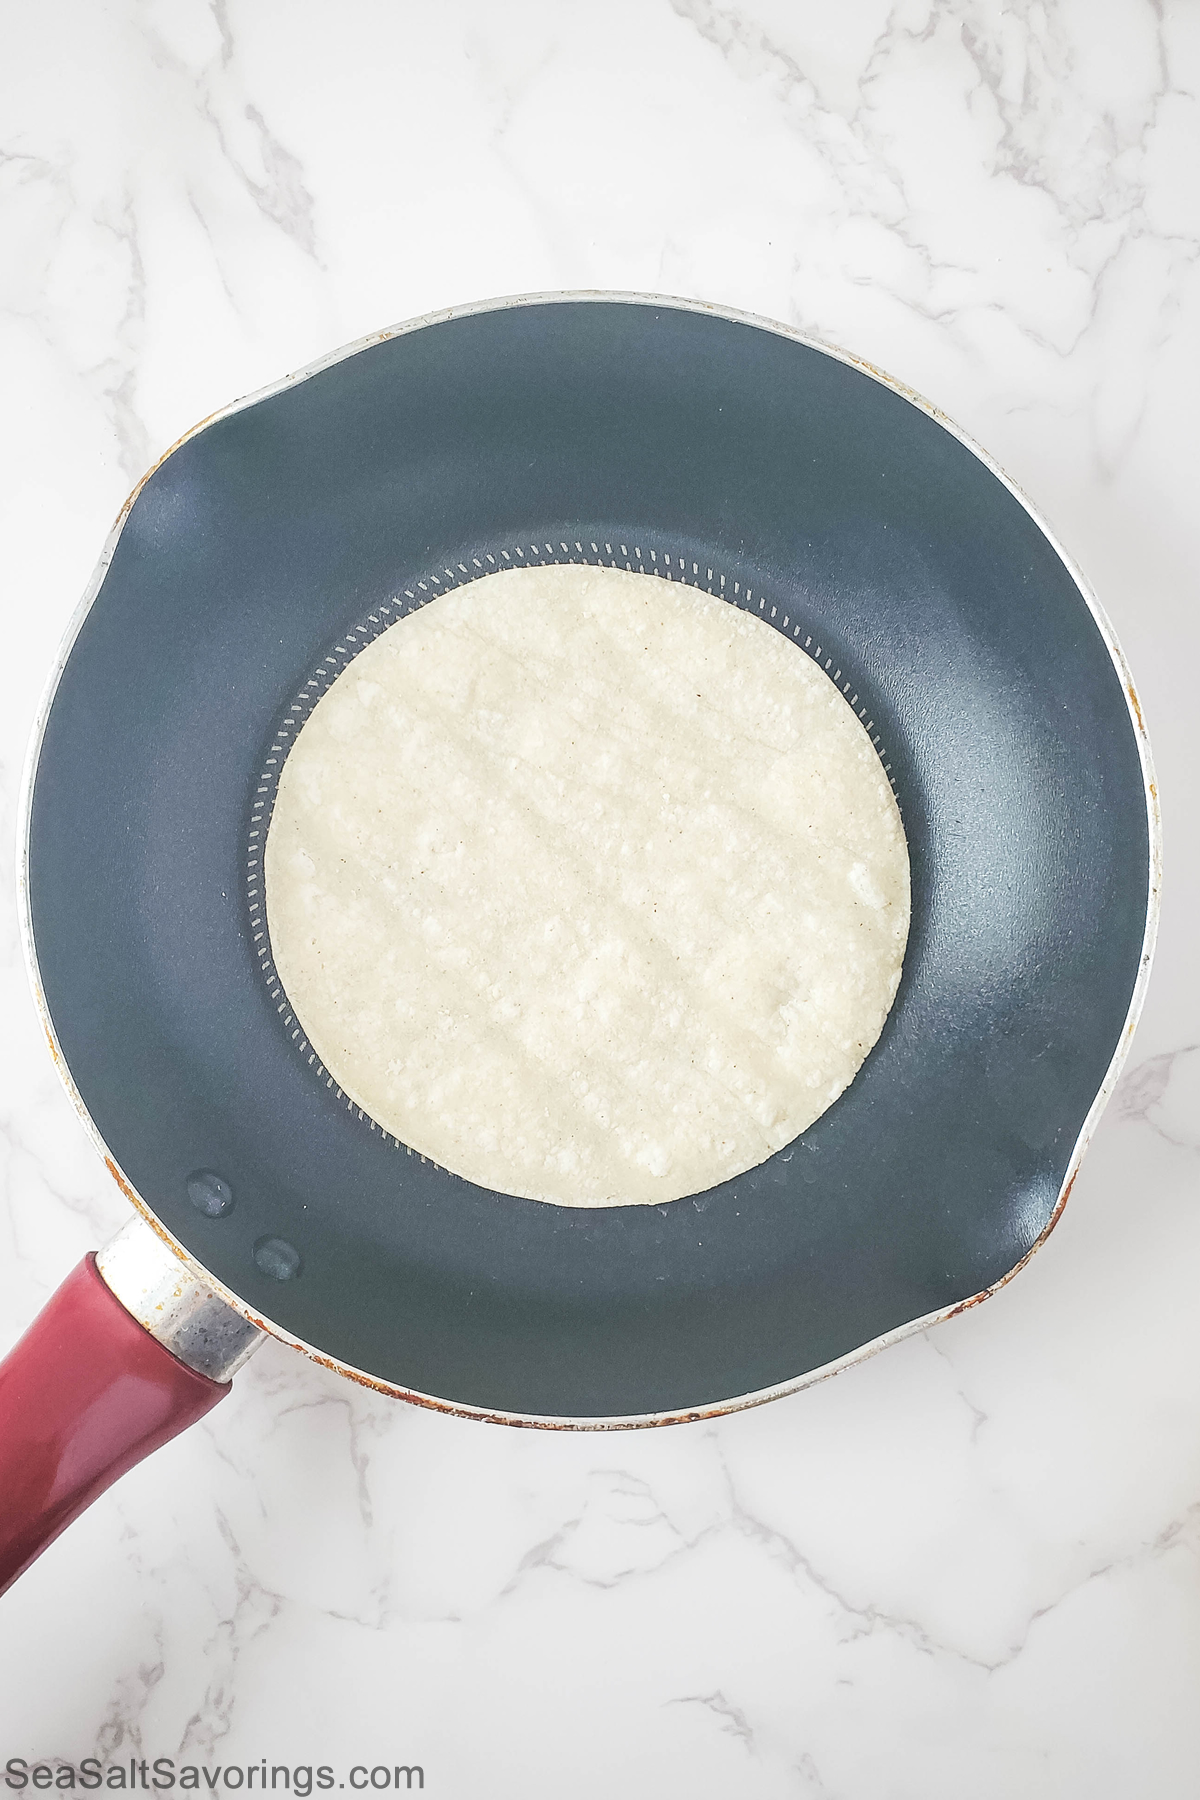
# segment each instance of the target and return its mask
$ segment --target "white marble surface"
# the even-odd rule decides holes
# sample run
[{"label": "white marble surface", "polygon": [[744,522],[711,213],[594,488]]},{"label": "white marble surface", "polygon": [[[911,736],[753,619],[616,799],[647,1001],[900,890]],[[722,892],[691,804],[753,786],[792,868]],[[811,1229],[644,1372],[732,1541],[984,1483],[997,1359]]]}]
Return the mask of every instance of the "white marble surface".
[{"label": "white marble surface", "polygon": [[[8,1],[0,66],[0,433],[5,701],[0,717],[0,805],[10,846],[20,759],[45,667],[130,482],[196,418],[345,340],[426,309],[493,293],[591,285],[700,295],[782,318],[856,349],[924,392],[981,439],[1045,509],[1094,581],[1137,671],[1159,762],[1167,834],[1167,893],[1157,973],[1131,1063],[1056,1234],[1022,1277],[983,1308],[795,1398],[706,1427],[576,1439],[455,1422],[382,1400],[269,1345],[209,1421],[130,1475],[41,1560],[0,1607],[0,1757],[173,1756],[180,1762],[421,1763],[434,1796],[914,1800],[1194,1796],[1200,1781],[1200,1010],[1197,1003],[1195,753],[1197,416],[1200,406],[1200,11],[1192,0],[605,0],[408,0]],[[52,1072],[24,986],[7,848],[2,868],[0,1342],[15,1337],[72,1262],[125,1217]]]}]

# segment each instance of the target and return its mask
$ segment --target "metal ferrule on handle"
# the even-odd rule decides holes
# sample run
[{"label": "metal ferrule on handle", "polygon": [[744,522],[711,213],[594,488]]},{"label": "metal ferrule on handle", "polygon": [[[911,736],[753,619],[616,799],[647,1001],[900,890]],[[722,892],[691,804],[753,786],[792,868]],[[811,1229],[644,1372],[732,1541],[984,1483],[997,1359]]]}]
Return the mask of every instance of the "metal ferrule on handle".
[{"label": "metal ferrule on handle", "polygon": [[65,1280],[0,1366],[0,1594],[4,1591],[79,1514],[127,1470],[205,1414],[228,1393],[230,1377],[261,1342],[263,1334],[198,1281],[140,1217],[125,1227],[98,1256],[88,1255]]}]

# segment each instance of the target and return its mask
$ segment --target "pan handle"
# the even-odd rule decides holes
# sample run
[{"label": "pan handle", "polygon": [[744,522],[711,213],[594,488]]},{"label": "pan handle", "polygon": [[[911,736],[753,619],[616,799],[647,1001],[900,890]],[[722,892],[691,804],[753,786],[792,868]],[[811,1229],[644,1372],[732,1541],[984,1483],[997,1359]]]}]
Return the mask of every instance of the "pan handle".
[{"label": "pan handle", "polygon": [[261,1341],[263,1333],[200,1283],[148,1226],[136,1218],[97,1256],[90,1253],[65,1280],[0,1366],[0,1593],[4,1592],[65,1527],[127,1470],[204,1415],[231,1390],[229,1377]]}]

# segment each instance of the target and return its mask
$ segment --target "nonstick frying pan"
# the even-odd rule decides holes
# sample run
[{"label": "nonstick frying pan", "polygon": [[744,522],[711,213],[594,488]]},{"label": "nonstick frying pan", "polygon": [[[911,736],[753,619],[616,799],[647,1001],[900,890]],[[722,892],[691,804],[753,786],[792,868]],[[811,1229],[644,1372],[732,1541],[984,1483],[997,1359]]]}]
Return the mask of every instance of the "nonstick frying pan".
[{"label": "nonstick frying pan", "polygon": [[[60,1071],[110,1167],[146,1222],[74,1274],[0,1372],[0,1467],[11,1497],[0,1574],[11,1576],[114,1474],[210,1405],[262,1328],[381,1390],[478,1417],[552,1426],[634,1425],[692,1418],[770,1398],[986,1295],[1018,1268],[1054,1224],[1140,1008],[1156,919],[1157,813],[1142,717],[1118,646],[1079,573],[1014,486],[939,413],[865,364],[780,326],[696,304],[620,295],[561,295],[468,306],[368,340],[197,427],[143,482],[120,520],[57,668],[29,762],[22,882],[32,977]],[[671,1205],[574,1211],[484,1190],[409,1152],[356,1109],[312,1054],[275,975],[258,877],[275,779],[306,710],[365,642],[429,597],[502,566],[565,561],[613,564],[700,586],[766,619],[834,678],[872,734],[901,806],[911,857],[914,908],[903,982],[882,1036],[854,1083],[811,1129],[749,1174]]]}]

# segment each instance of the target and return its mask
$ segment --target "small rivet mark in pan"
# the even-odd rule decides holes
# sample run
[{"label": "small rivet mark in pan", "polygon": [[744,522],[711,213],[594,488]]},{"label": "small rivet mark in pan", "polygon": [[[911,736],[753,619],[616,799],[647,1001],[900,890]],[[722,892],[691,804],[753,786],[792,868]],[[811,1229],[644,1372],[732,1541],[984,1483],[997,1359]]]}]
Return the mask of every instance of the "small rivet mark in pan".
[{"label": "small rivet mark in pan", "polygon": [[208,1170],[198,1170],[187,1176],[186,1187],[190,1202],[197,1211],[209,1218],[217,1218],[225,1216],[233,1210],[235,1203],[234,1193],[230,1185],[220,1175]]},{"label": "small rivet mark in pan", "polygon": [[288,1241],[279,1237],[269,1235],[258,1238],[254,1246],[253,1256],[255,1264],[260,1272],[275,1280],[284,1281],[292,1279],[300,1274],[302,1267],[302,1259],[299,1251]]}]

